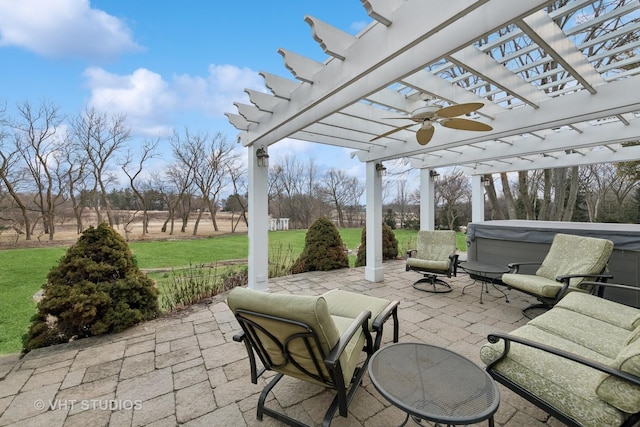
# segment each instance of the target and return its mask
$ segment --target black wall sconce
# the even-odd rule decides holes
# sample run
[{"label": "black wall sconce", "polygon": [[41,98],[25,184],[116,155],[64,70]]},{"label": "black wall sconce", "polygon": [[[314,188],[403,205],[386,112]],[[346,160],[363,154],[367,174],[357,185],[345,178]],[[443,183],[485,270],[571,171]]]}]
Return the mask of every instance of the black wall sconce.
[{"label": "black wall sconce", "polygon": [[438,175],[439,177],[440,175],[437,171],[433,170],[431,170],[429,171],[429,175],[433,180],[437,179]]},{"label": "black wall sconce", "polygon": [[376,163],[375,167],[377,172],[378,176],[382,177],[383,176],[386,174],[386,167],[381,163]]},{"label": "black wall sconce", "polygon": [[268,165],[268,160],[269,156],[266,151],[264,147],[264,145],[256,150],[257,161],[257,165],[260,167],[267,167]]},{"label": "black wall sconce", "polygon": [[490,181],[491,183],[492,179],[491,175],[482,175],[480,178],[483,186],[486,187],[490,186]]}]

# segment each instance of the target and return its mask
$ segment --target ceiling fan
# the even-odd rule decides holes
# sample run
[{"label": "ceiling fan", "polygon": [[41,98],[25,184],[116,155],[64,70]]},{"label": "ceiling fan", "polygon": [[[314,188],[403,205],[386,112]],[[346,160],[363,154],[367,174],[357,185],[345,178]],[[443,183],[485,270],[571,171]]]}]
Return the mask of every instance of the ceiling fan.
[{"label": "ceiling fan", "polygon": [[473,131],[489,131],[494,128],[481,122],[457,117],[458,116],[468,114],[477,110],[485,105],[482,103],[465,103],[443,107],[432,105],[419,108],[412,112],[410,116],[406,117],[395,117],[387,119],[396,119],[411,120],[415,122],[396,128],[377,136],[370,141],[373,141],[388,136],[394,133],[411,127],[419,124],[420,126],[416,133],[416,138],[419,144],[425,145],[432,139],[435,129],[433,125],[436,122],[445,127],[453,129]]}]

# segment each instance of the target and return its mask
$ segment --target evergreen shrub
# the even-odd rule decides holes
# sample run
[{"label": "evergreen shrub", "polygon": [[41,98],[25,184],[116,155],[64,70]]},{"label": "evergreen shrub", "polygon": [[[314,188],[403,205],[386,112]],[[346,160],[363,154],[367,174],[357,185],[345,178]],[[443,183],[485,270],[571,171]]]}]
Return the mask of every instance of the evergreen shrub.
[{"label": "evergreen shrub", "polygon": [[75,244],[69,248],[56,267],[51,269],[43,286],[43,294],[27,334],[23,338],[23,348],[25,352],[37,348],[70,341],[70,340],[119,331],[143,321],[156,317],[159,311],[157,290],[153,281],[139,269],[125,239],[105,223],[96,227],[91,227],[84,232]]},{"label": "evergreen shrub", "polygon": [[[395,234],[391,227],[384,222],[382,225],[382,250],[383,260],[394,259],[398,258],[398,242],[395,236]],[[366,266],[366,227],[363,227],[361,234],[361,242],[357,254],[355,265],[357,267]]]},{"label": "evergreen shrub", "polygon": [[321,217],[314,222],[309,228],[305,237],[305,246],[303,252],[293,264],[291,270],[293,274],[309,271],[326,271],[348,267],[349,263],[343,242],[337,228],[334,223],[325,217]]}]

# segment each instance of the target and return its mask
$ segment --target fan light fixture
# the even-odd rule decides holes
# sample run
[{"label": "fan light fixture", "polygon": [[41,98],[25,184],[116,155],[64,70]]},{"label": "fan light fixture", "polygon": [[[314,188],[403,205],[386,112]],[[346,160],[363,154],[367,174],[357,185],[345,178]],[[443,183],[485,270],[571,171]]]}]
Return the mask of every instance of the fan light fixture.
[{"label": "fan light fixture", "polygon": [[437,123],[444,127],[452,129],[471,131],[489,131],[494,128],[480,121],[456,117],[463,115],[467,115],[483,107],[484,103],[465,103],[442,107],[435,105],[429,105],[414,110],[410,116],[402,117],[389,117],[388,119],[410,120],[414,122],[404,126],[396,127],[389,131],[374,137],[371,141],[386,137],[399,131],[418,125],[421,127],[415,132],[417,141],[420,145],[425,145],[429,143],[433,136],[435,130],[434,123]]},{"label": "fan light fixture", "polygon": [[269,156],[267,152],[264,147],[264,145],[256,150],[257,163],[259,167],[267,167],[268,165],[268,160]]}]

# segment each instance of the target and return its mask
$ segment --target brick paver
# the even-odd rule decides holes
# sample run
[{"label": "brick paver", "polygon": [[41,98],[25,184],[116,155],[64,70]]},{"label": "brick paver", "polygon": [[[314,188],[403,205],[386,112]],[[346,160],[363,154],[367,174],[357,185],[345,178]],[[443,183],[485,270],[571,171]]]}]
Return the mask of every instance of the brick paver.
[{"label": "brick paver", "polygon": [[[115,335],[90,338],[31,352],[21,359],[14,355],[0,357],[0,426],[72,426],[76,425],[135,426],[141,425],[166,426],[280,426],[279,422],[267,418],[262,422],[256,421],[255,408],[265,379],[260,378],[258,385],[251,384],[246,353],[243,345],[231,340],[239,328],[225,302],[225,295],[220,295],[179,313],[142,324]],[[385,263],[385,281],[381,283],[366,282],[362,268],[307,273],[270,280],[270,291],[318,295],[334,288],[356,291],[383,298],[400,300],[400,341],[421,341],[449,348],[480,363],[479,350],[488,332],[513,330],[526,321],[519,310],[533,301],[511,292],[509,304],[495,289],[483,296],[484,304],[479,304],[479,294],[471,287],[462,295],[462,287],[471,282],[464,272],[449,280],[454,291],[444,294],[431,294],[416,290],[410,285],[420,277],[416,272],[405,272],[404,260]],[[269,402],[295,417],[311,423],[320,423],[332,395],[331,391],[295,380],[276,386]],[[336,416],[333,426],[372,427],[398,425],[405,418],[402,413],[379,395],[365,375],[363,386],[356,394],[347,419]],[[502,397],[495,424],[510,427],[560,425],[544,412],[500,386]],[[392,327],[387,327],[383,343],[391,342]]]}]

